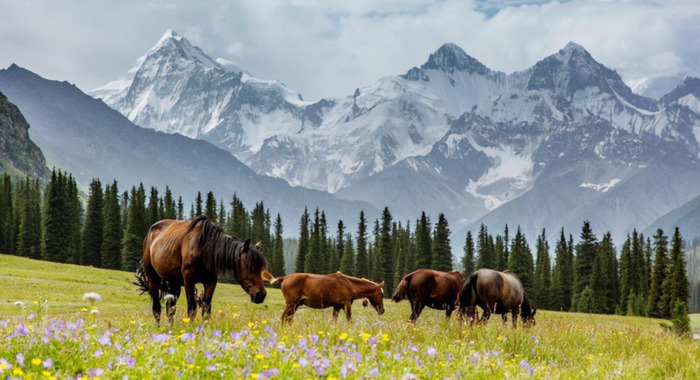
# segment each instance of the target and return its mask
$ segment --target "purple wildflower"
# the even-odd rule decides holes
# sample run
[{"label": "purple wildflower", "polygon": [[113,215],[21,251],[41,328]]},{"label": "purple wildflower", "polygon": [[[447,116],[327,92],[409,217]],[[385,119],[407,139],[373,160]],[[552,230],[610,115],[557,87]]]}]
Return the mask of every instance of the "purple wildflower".
[{"label": "purple wildflower", "polygon": [[306,348],[307,343],[307,339],[304,337],[300,337],[302,338],[299,338],[298,344],[300,348]]},{"label": "purple wildflower", "polygon": [[421,359],[419,357],[416,362],[419,368],[423,368],[424,365]]},{"label": "purple wildflower", "polygon": [[159,343],[163,343],[169,340],[171,335],[163,333],[165,334],[151,334],[151,338],[154,342]]},{"label": "purple wildflower", "polygon": [[212,335],[217,338],[219,338],[223,335],[222,334],[221,330],[215,329],[212,331]]},{"label": "purple wildflower", "polygon": [[22,367],[24,367],[24,362],[25,358],[23,354],[21,353],[17,353],[16,356],[16,360],[18,365]]},{"label": "purple wildflower", "polygon": [[25,326],[21,324],[20,324],[16,326],[15,331],[19,334],[25,336],[29,333],[29,329]]},{"label": "purple wildflower", "polygon": [[173,348],[172,346],[168,348],[168,351],[170,355],[176,354],[175,353],[175,351],[174,346]]},{"label": "purple wildflower", "polygon": [[520,368],[525,370],[529,371],[530,375],[533,375],[535,371],[535,370],[524,358],[520,363]]},{"label": "purple wildflower", "polygon": [[104,370],[100,368],[96,368],[98,369],[88,369],[87,373],[89,378],[97,377],[101,376],[104,372]]},{"label": "purple wildflower", "polygon": [[450,353],[447,353],[446,355],[446,359],[449,361],[453,361],[454,360],[454,356]]},{"label": "purple wildflower", "polygon": [[416,376],[409,372],[410,373],[403,374],[405,375],[401,378],[404,380],[411,380],[416,378]]},{"label": "purple wildflower", "polygon": [[53,367],[53,360],[50,358],[48,358],[43,361],[42,360],[42,365],[45,369],[49,369]]},{"label": "purple wildflower", "polygon": [[103,353],[102,349],[98,349],[94,352],[93,356],[96,358],[97,358],[101,357]]},{"label": "purple wildflower", "polygon": [[184,341],[193,340],[195,339],[195,334],[190,332],[182,334],[182,335],[180,340],[184,342]]},{"label": "purple wildflower", "polygon": [[207,358],[209,360],[213,359],[214,355],[210,351],[206,350],[204,353],[205,358]]},{"label": "purple wildflower", "polygon": [[299,367],[305,368],[308,364],[308,360],[305,358],[303,357],[298,359],[298,364],[301,366]]},{"label": "purple wildflower", "polygon": [[314,334],[311,334],[310,337],[310,341],[311,339],[312,343],[317,344],[319,339],[318,335]]},{"label": "purple wildflower", "polygon": [[377,367],[371,369],[368,375],[371,377],[375,378],[379,376],[379,371]]},{"label": "purple wildflower", "polygon": [[435,357],[437,353],[437,350],[434,348],[430,346],[428,346],[426,350],[427,355],[431,357]]},{"label": "purple wildflower", "polygon": [[205,368],[209,371],[213,371],[217,370],[218,367],[217,364],[210,364],[212,365],[207,365]]},{"label": "purple wildflower", "polygon": [[389,351],[384,351],[384,356],[388,358],[389,357],[391,356],[391,352]]},{"label": "purple wildflower", "polygon": [[373,336],[374,337],[369,338],[368,343],[372,346],[376,345],[377,342],[377,338]]},{"label": "purple wildflower", "polygon": [[419,348],[415,345],[411,343],[410,342],[408,346],[410,351],[415,353],[419,351]]},{"label": "purple wildflower", "polygon": [[272,368],[272,369],[265,370],[262,375],[266,378],[270,378],[276,376],[280,373],[280,370],[276,368]]},{"label": "purple wildflower", "polygon": [[98,340],[101,345],[106,346],[110,346],[111,344],[111,339],[109,335],[110,334],[105,334],[101,336],[100,336],[99,340]]}]

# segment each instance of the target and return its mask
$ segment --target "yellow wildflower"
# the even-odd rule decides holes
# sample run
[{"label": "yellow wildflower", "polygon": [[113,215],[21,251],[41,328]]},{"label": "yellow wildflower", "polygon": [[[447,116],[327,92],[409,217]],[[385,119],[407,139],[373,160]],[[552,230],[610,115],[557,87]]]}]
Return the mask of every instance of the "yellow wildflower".
[{"label": "yellow wildflower", "polygon": [[259,378],[259,374],[255,373],[251,373],[250,376],[252,379],[256,379]]},{"label": "yellow wildflower", "polygon": [[188,323],[192,320],[191,319],[187,317],[183,317],[185,318],[182,318],[182,322],[187,323]]},{"label": "yellow wildflower", "polygon": [[383,335],[382,333],[382,340],[385,341],[389,341],[389,339],[388,334],[384,333]]},{"label": "yellow wildflower", "polygon": [[346,340],[348,335],[346,334],[348,333],[341,333],[339,337],[342,340]]},{"label": "yellow wildflower", "polygon": [[257,354],[256,353],[255,358],[259,360],[264,359],[264,355],[262,354]]},{"label": "yellow wildflower", "polygon": [[247,324],[248,328],[252,328],[254,325],[254,323],[252,322],[248,322]]},{"label": "yellow wildflower", "polygon": [[187,365],[188,370],[189,369],[193,369],[194,368],[194,364],[191,364],[191,363]]},{"label": "yellow wildflower", "polygon": [[41,365],[42,361],[40,358],[35,358],[31,360],[31,364],[35,366],[37,366]]}]

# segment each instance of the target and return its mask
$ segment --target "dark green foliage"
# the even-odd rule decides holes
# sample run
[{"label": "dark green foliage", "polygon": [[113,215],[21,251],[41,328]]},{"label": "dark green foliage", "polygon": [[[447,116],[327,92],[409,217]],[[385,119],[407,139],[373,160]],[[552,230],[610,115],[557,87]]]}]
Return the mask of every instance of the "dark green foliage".
[{"label": "dark green foliage", "polygon": [[586,313],[590,313],[592,304],[593,297],[592,292],[590,286],[586,286],[581,293],[577,300],[578,303],[575,305],[576,311]]},{"label": "dark green foliage", "polygon": [[166,186],[164,197],[163,199],[164,207],[162,219],[178,219],[177,207],[170,188]]},{"label": "dark green foliage", "polygon": [[[646,274],[645,276],[646,268],[643,238],[634,230],[632,236],[628,236],[627,241],[623,244],[620,262],[620,302],[621,310],[626,311],[632,310],[635,315],[644,315],[646,311],[647,285]],[[644,299],[644,304],[641,308],[637,305],[639,296]],[[635,297],[634,304],[630,305],[632,294]]]},{"label": "dark green foliage", "polygon": [[328,237],[328,233],[327,220],[325,215],[325,211],[321,211],[320,226],[319,232],[321,237],[319,237],[321,244],[321,272],[316,273],[328,273],[329,269],[330,257],[330,248],[331,244],[329,242]]},{"label": "dark green foliage", "polygon": [[557,242],[555,249],[555,265],[553,270],[550,306],[551,310],[570,310],[572,307],[571,302],[572,298],[573,280],[573,258],[571,254],[571,250],[568,248],[565,235],[562,228],[560,238]]},{"label": "dark green foliage", "polygon": [[101,181],[94,178],[90,185],[89,195],[86,213],[85,225],[83,229],[82,248],[84,255],[83,265],[90,265],[96,267],[102,267],[102,253],[104,218],[104,199]]},{"label": "dark green foliage", "polygon": [[214,195],[212,191],[210,191],[207,193],[205,205],[204,214],[206,216],[212,221],[216,224],[218,222],[217,207],[217,203]]},{"label": "dark green foliage", "polygon": [[295,272],[305,272],[306,255],[308,254],[310,242],[309,230],[310,218],[306,207],[300,221],[300,234],[296,259],[295,268]]},{"label": "dark green foliage", "polygon": [[79,255],[80,247],[80,218],[81,210],[76,183],[72,176],[67,176],[59,170],[58,173],[54,170],[50,181],[45,192],[42,222],[42,254],[44,258],[50,261],[66,263],[77,263],[80,259]]},{"label": "dark green foliage", "polygon": [[15,212],[13,203],[13,191],[12,178],[7,174],[5,174],[0,185],[0,252],[5,253],[15,253],[15,241],[17,234],[17,223],[15,223]]},{"label": "dark green foliage", "polygon": [[181,196],[178,197],[177,208],[177,219],[180,220],[184,220],[184,203]]},{"label": "dark green foliage", "polygon": [[351,276],[355,276],[355,251],[353,245],[353,241],[352,237],[349,233],[344,236],[344,243],[343,254],[341,258],[340,265],[340,271],[345,274]]},{"label": "dark green foliage", "polygon": [[433,269],[440,271],[450,271],[453,269],[451,249],[450,239],[449,236],[451,232],[444,214],[440,213],[438,217],[438,222],[435,228],[433,243]]},{"label": "dark green foliage", "polygon": [[649,295],[647,301],[646,310],[648,317],[663,318],[670,318],[670,312],[661,301],[662,297],[662,286],[668,271],[668,239],[665,235],[662,229],[658,229],[654,237],[654,253],[655,255],[653,268],[651,274],[651,281]]},{"label": "dark green foliage", "polygon": [[17,193],[15,209],[17,210],[18,223],[19,227],[16,240],[17,244],[17,252],[19,255],[37,259],[41,257],[41,215],[40,204],[41,194],[38,180],[32,180],[28,177],[23,181],[19,182],[16,193]]},{"label": "dark green foliage", "polygon": [[576,246],[576,257],[574,261],[574,274],[573,296],[572,304],[578,306],[578,298],[585,287],[590,285],[591,276],[596,254],[596,238],[591,228],[589,221],[584,221],[580,238],[580,242]]},{"label": "dark green foliage", "polygon": [[[416,264],[416,257],[415,234],[411,232],[410,222],[407,222],[407,225],[400,243],[403,245],[404,255],[404,265],[402,271],[401,269],[402,274],[409,273],[417,269]],[[395,282],[397,284],[399,283]]]},{"label": "dark green foliage", "polygon": [[250,225],[248,214],[241,200],[234,193],[231,204],[231,217],[229,218],[225,227],[226,232],[231,235],[242,239],[249,235]]},{"label": "dark green foliage", "polygon": [[345,239],[345,226],[342,220],[339,220],[337,228],[337,233],[335,241],[335,250],[331,252],[330,264],[329,273],[333,273],[340,270],[340,263],[344,254],[345,246],[344,237]]},{"label": "dark green foliage", "polygon": [[121,266],[123,270],[130,271],[134,271],[138,266],[143,254],[142,249],[144,238],[150,226],[146,224],[146,214],[145,201],[146,197],[144,188],[141,183],[139,188],[132,187],[126,224],[122,245],[122,249]]},{"label": "dark green foliage", "polygon": [[390,294],[393,290],[393,283],[395,267],[393,257],[392,237],[391,236],[392,216],[387,206],[382,213],[381,225],[378,246],[378,250],[382,260],[381,267],[383,270],[383,274],[381,280],[385,281],[384,286],[384,294]]},{"label": "dark green foliage", "polygon": [[550,293],[551,287],[551,269],[549,253],[549,245],[546,238],[545,230],[543,229],[542,234],[538,236],[537,243],[537,256],[535,268],[534,281],[531,297],[539,308],[548,309],[550,306],[550,301],[551,297]]},{"label": "dark green foliage", "polygon": [[358,223],[357,240],[357,252],[355,266],[355,275],[362,278],[366,278],[370,277],[370,263],[367,248],[367,226],[364,211],[360,211],[360,219]]},{"label": "dark green foliage", "polygon": [[477,269],[485,268],[494,269],[496,268],[496,258],[495,256],[493,239],[491,235],[489,235],[488,230],[486,226],[482,224],[480,227],[479,233],[477,239],[477,250],[478,252]]},{"label": "dark green foliage", "polygon": [[667,309],[673,312],[674,304],[677,300],[682,302],[687,305],[690,294],[689,283],[686,270],[686,264],[684,256],[683,240],[677,227],[671,240],[671,248],[669,262],[668,274],[662,285],[663,293],[662,298],[663,310]]},{"label": "dark green foliage", "polygon": [[197,196],[195,200],[195,204],[194,217],[201,215],[203,215],[203,201],[202,197],[201,192],[198,191]]},{"label": "dark green foliage", "polygon": [[475,270],[474,265],[474,253],[475,255],[474,247],[474,243],[471,231],[467,231],[467,235],[464,248],[464,254],[462,258],[462,265],[463,269],[462,273],[465,278]]},{"label": "dark green foliage", "polygon": [[218,221],[217,221],[220,226],[225,226],[227,222],[227,216],[223,200],[220,200],[219,205],[218,217],[219,217]]},{"label": "dark green foliage", "polygon": [[509,269],[518,275],[526,292],[531,292],[534,281],[534,262],[530,249],[526,240],[519,227],[518,228],[516,234],[512,241],[511,245],[509,263]]},{"label": "dark green foliage", "polygon": [[626,314],[628,316],[644,316],[646,303],[643,295],[633,292],[628,295]]},{"label": "dark green foliage", "polygon": [[151,186],[150,194],[146,211],[147,219],[147,224],[149,228],[154,224],[160,220],[159,215],[159,197],[157,188]]},{"label": "dark green foliage", "polygon": [[590,287],[592,292],[591,308],[591,312],[595,313],[610,314],[614,312],[617,305],[617,300],[614,281],[617,275],[615,272],[615,251],[610,233],[606,233],[601,241],[597,246],[596,255],[592,274]]},{"label": "dark green foliage", "polygon": [[273,241],[272,254],[265,257],[271,257],[269,265],[270,271],[276,276],[285,276],[284,238],[283,237],[283,229],[282,220],[280,215],[278,212],[274,225],[275,236]]},{"label": "dark green foliage", "polygon": [[672,312],[672,318],[673,328],[676,333],[680,336],[688,336],[690,333],[690,322],[687,305],[685,301],[679,299],[675,299],[673,303]]},{"label": "dark green foliage", "polygon": [[103,217],[104,224],[101,254],[101,263],[104,268],[117,269],[121,268],[121,247],[123,236],[122,224],[119,200],[119,193],[116,179],[113,184],[106,187],[104,200]]},{"label": "dark green foliage", "polygon": [[416,255],[415,257],[417,269],[428,269],[432,268],[432,242],[430,230],[431,230],[430,220],[423,211],[417,224],[415,233],[416,247]]},{"label": "dark green foliage", "polygon": [[325,269],[323,259],[323,244],[321,233],[321,222],[318,207],[314,214],[313,227],[311,231],[309,251],[305,259],[304,272],[319,274],[324,273]]}]

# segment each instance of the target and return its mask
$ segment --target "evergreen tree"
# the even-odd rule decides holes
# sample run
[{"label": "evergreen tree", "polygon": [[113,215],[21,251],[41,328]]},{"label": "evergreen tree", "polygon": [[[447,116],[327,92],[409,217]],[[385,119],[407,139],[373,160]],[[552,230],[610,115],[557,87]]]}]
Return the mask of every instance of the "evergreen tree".
[{"label": "evergreen tree", "polygon": [[142,245],[146,234],[150,226],[146,225],[146,216],[145,201],[146,197],[144,188],[142,184],[138,188],[132,187],[125,230],[123,238],[121,264],[122,270],[129,271],[134,271],[137,267],[142,256]]},{"label": "evergreen tree", "polygon": [[[634,292],[646,300],[648,293],[647,268],[645,250],[645,241],[643,235],[639,234],[634,229],[633,234],[632,256],[633,262],[633,269],[635,274],[634,278]],[[641,309],[645,312],[645,307]],[[643,313],[635,315],[644,315]]]},{"label": "evergreen tree", "polygon": [[274,225],[275,234],[272,253],[272,258],[270,268],[271,272],[276,276],[285,276],[285,266],[283,234],[283,229],[282,220],[280,215],[278,212]]},{"label": "evergreen tree", "polygon": [[573,298],[573,304],[578,305],[578,298],[585,287],[590,285],[591,276],[596,254],[596,238],[590,226],[590,221],[584,221],[581,234],[581,239],[579,243],[576,247],[576,257],[574,263],[574,275]]},{"label": "evergreen tree", "polygon": [[518,226],[516,234],[511,244],[509,263],[509,269],[518,275],[525,290],[525,291],[530,292],[534,281],[534,261],[528,244],[524,235]]},{"label": "evergreen tree", "polygon": [[672,320],[674,331],[679,335],[684,337],[690,335],[690,321],[688,313],[688,308],[686,302],[679,299],[675,299],[673,304],[672,311]]},{"label": "evergreen tree", "polygon": [[20,181],[17,196],[17,207],[19,220],[18,224],[19,226],[17,240],[17,250],[20,255],[38,259],[41,255],[41,217],[40,202],[41,194],[38,180],[32,180],[27,177],[25,181]]},{"label": "evergreen tree", "polygon": [[550,293],[551,287],[551,269],[549,253],[549,245],[546,238],[546,233],[543,228],[542,234],[538,236],[537,243],[537,259],[535,267],[534,284],[532,291],[532,298],[539,307],[548,310],[551,297]]},{"label": "evergreen tree", "polygon": [[382,213],[382,217],[378,250],[382,260],[383,276],[382,280],[384,281],[384,294],[390,294],[393,290],[394,271],[395,267],[393,257],[393,250],[391,238],[391,230],[392,216],[387,206]]},{"label": "evergreen tree", "polygon": [[317,207],[314,216],[313,226],[310,238],[310,244],[309,251],[306,257],[304,272],[317,274],[324,273],[323,252],[322,253],[323,243],[321,233],[321,222],[318,208]]},{"label": "evergreen tree", "polygon": [[496,269],[496,262],[493,250],[492,237],[488,234],[488,230],[486,226],[482,224],[477,238],[477,248],[478,252],[477,269],[483,268]]},{"label": "evergreen tree", "polygon": [[172,195],[170,188],[166,186],[164,198],[163,197],[164,206],[163,219],[177,219],[178,217],[177,210],[177,206]]},{"label": "evergreen tree", "polygon": [[628,310],[628,301],[629,295],[633,292],[629,289],[633,288],[631,277],[635,275],[631,267],[631,261],[632,257],[631,250],[631,238],[628,233],[626,241],[622,245],[619,263],[619,281],[620,285],[619,298],[619,310],[623,313]]},{"label": "evergreen tree", "polygon": [[370,277],[370,263],[367,251],[367,232],[366,234],[367,226],[364,211],[360,211],[360,219],[358,223],[357,240],[357,253],[355,265],[355,273],[358,277],[365,278]]},{"label": "evergreen tree", "polygon": [[473,239],[471,231],[467,231],[467,235],[465,244],[464,249],[464,254],[462,259],[463,275],[465,279],[475,270],[474,265],[474,254],[475,252]]},{"label": "evergreen tree", "polygon": [[615,270],[615,255],[613,243],[610,233],[606,233],[601,242],[597,245],[597,249],[593,269],[590,288],[592,293],[590,307],[592,313],[612,314],[615,310],[617,303],[617,299],[614,290],[614,283],[613,281],[616,276]]},{"label": "evergreen tree", "polygon": [[345,274],[351,276],[355,276],[355,255],[352,236],[348,232],[344,239],[344,244],[343,253],[340,264],[340,271]]},{"label": "evergreen tree", "polygon": [[433,269],[440,271],[451,271],[453,268],[450,239],[449,236],[451,232],[444,214],[440,213],[438,217],[438,222],[435,228],[433,243],[434,252],[433,259]]},{"label": "evergreen tree", "polygon": [[[216,223],[218,222],[217,208],[217,204],[216,200],[212,191],[208,191],[206,198],[204,214],[208,218],[213,222]],[[255,240],[256,242],[259,240]]]},{"label": "evergreen tree", "polygon": [[195,208],[194,217],[198,216],[203,215],[203,201],[202,197],[201,192],[198,191],[197,196],[195,200]]},{"label": "evergreen tree", "polygon": [[221,226],[225,226],[227,222],[227,217],[225,207],[223,201],[224,200],[220,200],[219,205],[218,218],[219,216],[218,224]]},{"label": "evergreen tree", "polygon": [[571,309],[572,292],[573,282],[573,259],[568,248],[563,228],[562,227],[560,238],[557,242],[555,250],[555,264],[552,277],[551,300],[549,307],[554,310],[567,310]]},{"label": "evergreen tree", "polygon": [[416,269],[415,256],[415,250],[416,252],[415,243],[415,235],[411,231],[410,221],[408,221],[407,226],[404,237],[405,253],[404,266],[402,270],[402,274],[406,274],[411,272]]},{"label": "evergreen tree", "polygon": [[66,262],[68,257],[70,232],[66,227],[68,226],[67,213],[67,180],[61,171],[53,170],[51,178],[45,191],[42,221],[42,251],[43,257],[47,260],[57,262]]},{"label": "evergreen tree", "polygon": [[5,174],[0,185],[0,253],[15,253],[15,240],[17,236],[15,217],[13,189],[12,178],[7,174]]},{"label": "evergreen tree", "polygon": [[146,208],[147,221],[146,223],[149,228],[154,224],[159,221],[159,196],[158,191],[156,187],[151,187],[149,199],[147,209]]},{"label": "evergreen tree", "polygon": [[231,215],[225,228],[228,234],[242,238],[250,235],[250,224],[248,214],[240,198],[234,193],[231,204]]},{"label": "evergreen tree", "polygon": [[89,195],[87,207],[85,225],[83,230],[82,247],[82,251],[84,254],[84,261],[80,264],[89,265],[96,267],[102,267],[102,252],[104,220],[104,199],[101,181],[94,178],[90,185]]},{"label": "evergreen tree", "polygon": [[345,228],[344,224],[342,220],[340,220],[337,227],[336,246],[335,252],[331,257],[330,268],[329,273],[333,273],[340,270],[340,263],[345,252],[345,244],[344,240],[345,234]]},{"label": "evergreen tree", "polygon": [[103,214],[103,219],[104,223],[102,244],[101,251],[101,261],[102,267],[112,269],[121,269],[121,247],[123,235],[121,216],[119,201],[119,193],[116,179],[112,185],[108,185],[105,191]]},{"label": "evergreen tree", "polygon": [[663,293],[662,298],[663,310],[669,310],[673,312],[676,301],[681,301],[685,306],[687,315],[687,306],[690,296],[689,282],[686,270],[686,264],[684,256],[684,252],[683,241],[677,226],[671,241],[671,248],[669,260],[669,267],[668,274],[662,285]]},{"label": "evergreen tree", "polygon": [[656,235],[654,235],[654,251],[655,255],[654,264],[651,277],[651,285],[646,307],[647,316],[657,318],[667,318],[671,315],[668,310],[664,310],[664,306],[661,301],[662,297],[662,286],[668,271],[668,238],[664,234],[663,229],[658,229]]},{"label": "evergreen tree", "polygon": [[326,216],[324,211],[321,211],[320,225],[319,229],[320,235],[319,239],[321,244],[321,272],[316,273],[328,273],[331,253],[330,247],[331,245],[328,240],[328,234],[327,221]]},{"label": "evergreen tree", "polygon": [[296,258],[295,268],[295,272],[304,272],[305,270],[306,256],[309,251],[310,245],[309,227],[310,219],[309,213],[307,208],[305,207],[304,213],[302,215],[300,222],[300,236],[298,246],[298,250]]},{"label": "evergreen tree", "polygon": [[428,269],[432,268],[432,245],[430,233],[431,227],[429,218],[426,215],[423,211],[416,227],[416,263],[417,269]]},{"label": "evergreen tree", "polygon": [[184,203],[181,196],[178,197],[177,208],[177,219],[180,220],[184,220]]},{"label": "evergreen tree", "polygon": [[77,187],[77,183],[72,175],[69,174],[66,182],[67,190],[67,223],[66,227],[68,232],[68,237],[69,241],[68,248],[68,258],[66,262],[76,264],[82,262],[82,255],[81,238],[83,213],[82,204],[79,198],[79,192]]},{"label": "evergreen tree", "polygon": [[494,265],[496,270],[502,271],[507,269],[508,263],[506,258],[507,252],[506,248],[504,244],[504,238],[498,234],[495,238],[495,242],[493,246],[493,250],[492,251],[496,260]]}]

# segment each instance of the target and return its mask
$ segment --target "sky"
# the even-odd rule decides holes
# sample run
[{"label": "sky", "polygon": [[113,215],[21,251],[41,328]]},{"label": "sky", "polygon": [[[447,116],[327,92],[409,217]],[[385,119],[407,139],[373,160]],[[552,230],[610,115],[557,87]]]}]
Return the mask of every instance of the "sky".
[{"label": "sky", "polygon": [[351,95],[355,88],[371,85],[382,76],[402,74],[412,67],[419,66],[444,43],[453,42],[491,69],[509,73],[527,68],[573,41],[585,47],[595,59],[618,72],[628,84],[635,86],[647,79],[687,74],[700,75],[700,0],[580,0],[553,2],[537,0],[356,0],[352,1],[308,0],[211,0],[202,2],[180,1],[2,0],[0,4],[0,68],[15,63],[50,79],[70,81],[86,92],[120,77],[169,29],[175,30],[214,58],[223,58],[235,62],[258,78],[279,80],[308,100]]}]

